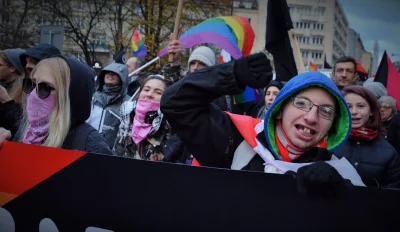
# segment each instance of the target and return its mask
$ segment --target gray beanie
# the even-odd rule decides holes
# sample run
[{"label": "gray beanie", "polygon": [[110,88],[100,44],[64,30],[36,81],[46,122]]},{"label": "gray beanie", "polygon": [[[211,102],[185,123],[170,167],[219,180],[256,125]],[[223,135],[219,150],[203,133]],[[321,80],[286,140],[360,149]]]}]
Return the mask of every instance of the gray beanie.
[{"label": "gray beanie", "polygon": [[389,96],[383,96],[378,99],[378,104],[382,103],[386,103],[390,105],[393,110],[393,112],[396,112],[396,101],[393,97]]},{"label": "gray beanie", "polygon": [[383,96],[387,96],[388,94],[388,93],[385,87],[382,83],[378,82],[369,82],[365,84],[364,87],[372,92],[377,98],[378,99]]},{"label": "gray beanie", "polygon": [[14,49],[7,49],[3,51],[4,55],[6,56],[10,63],[17,71],[19,75],[24,74],[24,68],[22,64],[21,63],[19,56],[23,53],[25,52],[25,50],[18,48]]},{"label": "gray beanie", "polygon": [[201,46],[197,48],[191,53],[188,62],[189,67],[192,61],[199,61],[203,63],[208,67],[216,65],[215,64],[215,54],[209,47],[203,46]]}]

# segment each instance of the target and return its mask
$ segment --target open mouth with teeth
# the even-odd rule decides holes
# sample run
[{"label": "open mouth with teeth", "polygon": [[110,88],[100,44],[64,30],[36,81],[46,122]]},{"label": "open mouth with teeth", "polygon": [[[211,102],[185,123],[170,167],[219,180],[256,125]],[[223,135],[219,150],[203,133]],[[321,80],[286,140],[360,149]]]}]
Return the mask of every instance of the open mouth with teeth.
[{"label": "open mouth with teeth", "polygon": [[352,118],[352,123],[356,123],[360,122],[361,118]]},{"label": "open mouth with teeth", "polygon": [[317,132],[309,128],[305,127],[302,125],[296,125],[297,130],[302,134],[305,136],[309,137],[314,135]]}]

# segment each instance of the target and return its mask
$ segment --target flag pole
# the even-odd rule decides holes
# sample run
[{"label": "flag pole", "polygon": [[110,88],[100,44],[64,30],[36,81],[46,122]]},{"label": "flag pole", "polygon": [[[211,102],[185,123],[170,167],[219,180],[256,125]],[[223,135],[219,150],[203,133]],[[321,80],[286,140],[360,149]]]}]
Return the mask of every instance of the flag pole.
[{"label": "flag pole", "polygon": [[[179,0],[177,12],[175,20],[174,29],[172,37],[172,40],[177,40],[179,35],[178,36],[180,24],[182,11],[183,7],[183,0]],[[173,62],[173,54],[169,54],[168,58],[168,62],[171,63]]]},{"label": "flag pole", "polygon": [[296,37],[294,30],[295,29],[291,29],[288,31],[291,44],[294,58],[296,65],[296,69],[297,67],[298,74],[305,72],[305,68],[304,64],[299,47],[297,42]]}]

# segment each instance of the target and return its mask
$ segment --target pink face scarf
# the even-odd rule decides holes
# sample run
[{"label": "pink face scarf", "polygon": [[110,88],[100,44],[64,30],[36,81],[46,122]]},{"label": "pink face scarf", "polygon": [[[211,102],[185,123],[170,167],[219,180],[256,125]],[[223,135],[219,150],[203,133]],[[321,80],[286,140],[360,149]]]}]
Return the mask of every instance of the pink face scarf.
[{"label": "pink face scarf", "polygon": [[48,135],[49,125],[49,119],[52,112],[54,108],[55,102],[55,95],[50,95],[45,99],[40,99],[37,95],[35,88],[27,97],[27,110],[29,126],[25,134],[23,139],[23,143],[30,144],[41,145],[42,143]]},{"label": "pink face scarf", "polygon": [[158,111],[160,107],[160,102],[155,101],[145,100],[140,99],[137,101],[134,120],[132,128],[132,138],[136,144],[138,144],[147,137],[147,136],[150,132],[152,127],[152,123],[145,123],[145,118],[147,113],[153,111]]}]

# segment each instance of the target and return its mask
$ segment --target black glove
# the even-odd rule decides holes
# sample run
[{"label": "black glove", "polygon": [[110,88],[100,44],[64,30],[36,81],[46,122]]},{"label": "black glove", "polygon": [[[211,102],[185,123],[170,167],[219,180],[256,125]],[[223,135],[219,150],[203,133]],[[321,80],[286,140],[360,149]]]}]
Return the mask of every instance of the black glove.
[{"label": "black glove", "polygon": [[292,170],[284,174],[288,175],[295,176],[297,180],[297,185],[299,193],[308,194],[316,196],[325,197],[333,197],[339,195],[344,192],[350,190],[353,186],[350,181],[345,179],[339,174],[337,170],[330,165],[323,161],[319,161],[310,165],[305,166],[298,169],[297,174],[295,174]]},{"label": "black glove", "polygon": [[258,53],[244,57],[243,57],[235,61],[234,66],[234,73],[237,83],[239,87],[244,88],[246,85],[253,88],[260,89],[264,88],[271,81],[273,76],[272,69],[271,64],[270,66],[270,61],[264,53]]}]

